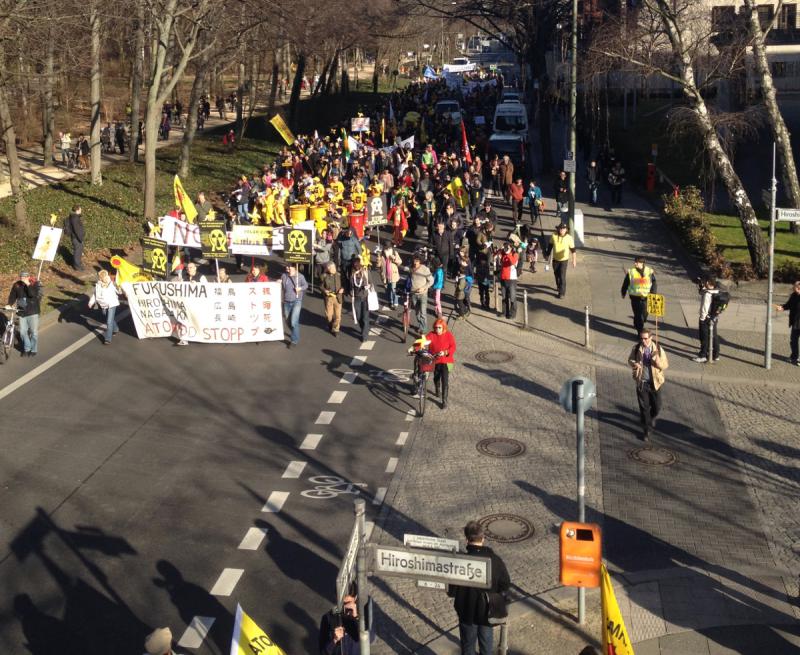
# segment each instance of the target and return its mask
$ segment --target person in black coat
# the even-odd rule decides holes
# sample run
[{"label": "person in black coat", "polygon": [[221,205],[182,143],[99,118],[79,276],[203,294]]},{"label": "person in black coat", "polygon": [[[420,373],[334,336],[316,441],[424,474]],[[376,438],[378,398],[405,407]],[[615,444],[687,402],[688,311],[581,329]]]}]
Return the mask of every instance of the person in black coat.
[{"label": "person in black coat", "polygon": [[73,248],[73,268],[79,271],[83,271],[82,256],[85,233],[82,218],[82,209],[78,204],[72,207],[72,212],[68,217],[65,224],[65,233],[71,240]]},{"label": "person in black coat", "polygon": [[454,253],[453,233],[446,229],[446,225],[443,221],[439,221],[435,225],[434,231],[430,238],[430,241],[433,252],[446,267]]},{"label": "person in black coat", "polygon": [[510,578],[503,560],[490,548],[484,545],[484,529],[477,521],[469,521],[463,530],[467,541],[467,554],[491,559],[491,590],[451,585],[448,590],[448,595],[454,598],[454,607],[459,619],[459,631],[462,653],[474,654],[477,641],[480,655],[491,655],[493,651],[493,627],[489,622],[489,609],[486,601],[488,592],[494,598],[503,597],[510,588]]},{"label": "person in black coat", "polygon": [[796,280],[793,286],[793,292],[788,299],[783,305],[774,305],[778,311],[789,311],[790,339],[790,346],[791,350],[790,361],[792,365],[800,366],[799,352],[800,332],[800,280]]}]

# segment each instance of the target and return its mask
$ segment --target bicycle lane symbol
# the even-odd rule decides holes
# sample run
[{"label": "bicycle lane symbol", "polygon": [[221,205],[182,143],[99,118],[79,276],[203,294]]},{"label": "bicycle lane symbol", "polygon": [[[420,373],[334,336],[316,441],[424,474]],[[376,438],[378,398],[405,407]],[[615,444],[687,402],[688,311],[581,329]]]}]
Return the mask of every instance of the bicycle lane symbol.
[{"label": "bicycle lane symbol", "polygon": [[308,480],[315,487],[299,492],[303,497],[315,499],[330,499],[345,494],[359,495],[361,492],[361,488],[367,488],[367,483],[352,483],[338,476],[326,475],[309,477]]}]

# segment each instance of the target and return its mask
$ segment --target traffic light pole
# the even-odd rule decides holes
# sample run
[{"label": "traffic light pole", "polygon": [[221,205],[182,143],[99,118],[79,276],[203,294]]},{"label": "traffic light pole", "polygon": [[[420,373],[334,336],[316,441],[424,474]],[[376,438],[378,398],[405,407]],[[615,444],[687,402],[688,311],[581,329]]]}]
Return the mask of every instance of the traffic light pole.
[{"label": "traffic light pole", "polygon": [[[577,488],[578,522],[585,523],[585,449],[584,426],[584,382],[577,380],[572,384],[573,404],[576,414],[577,460]],[[585,591],[584,587],[578,587],[578,625],[585,625]]]},{"label": "traffic light pole", "polygon": [[[572,154],[574,166],[577,166],[576,130],[577,114],[577,30],[578,0],[572,0],[572,23],[571,46],[570,75],[570,125],[569,150]],[[575,197],[576,189],[576,169],[569,173],[569,207],[568,212],[569,233],[574,236]]]}]

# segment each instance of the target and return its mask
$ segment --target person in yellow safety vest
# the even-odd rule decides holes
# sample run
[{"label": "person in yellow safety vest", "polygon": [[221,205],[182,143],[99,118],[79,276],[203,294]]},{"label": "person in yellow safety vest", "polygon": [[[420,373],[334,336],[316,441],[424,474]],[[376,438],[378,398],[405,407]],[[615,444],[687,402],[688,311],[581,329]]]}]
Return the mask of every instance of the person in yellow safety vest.
[{"label": "person in yellow safety vest", "polygon": [[367,196],[365,192],[364,187],[360,182],[354,181],[351,186],[350,199],[353,206],[353,210],[359,212],[363,210],[366,204]]},{"label": "person in yellow safety vest", "polygon": [[343,200],[344,194],[344,184],[339,180],[338,175],[333,175],[329,185],[330,190],[332,193],[332,199],[336,204],[340,204]]},{"label": "person in yellow safety vest", "polygon": [[621,288],[621,297],[624,298],[627,292],[630,299],[633,315],[633,325],[638,335],[643,329],[648,317],[647,304],[647,298],[649,294],[657,292],[657,283],[653,269],[646,265],[644,257],[638,255],[634,261],[634,267],[627,270]]}]

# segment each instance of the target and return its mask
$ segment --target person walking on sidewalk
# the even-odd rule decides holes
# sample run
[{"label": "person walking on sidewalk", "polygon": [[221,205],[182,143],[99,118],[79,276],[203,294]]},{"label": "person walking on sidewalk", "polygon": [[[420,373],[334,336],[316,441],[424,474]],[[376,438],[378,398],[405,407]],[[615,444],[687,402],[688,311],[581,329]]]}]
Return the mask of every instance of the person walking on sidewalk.
[{"label": "person walking on sidewalk", "polygon": [[[469,521],[463,530],[467,541],[466,551],[470,555],[490,558],[492,587],[487,591],[471,587],[450,585],[447,594],[454,599],[454,608],[458,617],[461,655],[474,655],[478,644],[480,655],[493,655],[493,627],[489,621],[490,610],[486,599],[492,600],[493,613],[497,615],[505,613],[505,594],[510,588],[511,582],[505,563],[490,547],[484,545],[484,528],[476,521]],[[495,607],[495,603],[503,607]]]},{"label": "person walking on sidewalk", "polygon": [[559,299],[565,296],[566,292],[566,281],[568,264],[571,258],[573,268],[577,267],[577,258],[575,245],[572,236],[567,233],[567,224],[561,223],[557,226],[555,234],[551,235],[550,252],[551,263],[552,265]]},{"label": "person walking on sidewalk", "polygon": [[634,261],[634,266],[627,271],[621,287],[621,297],[624,298],[627,292],[630,299],[633,316],[633,323],[637,334],[643,330],[648,317],[647,304],[648,294],[657,292],[657,283],[653,269],[646,265],[644,256],[637,256]]},{"label": "person walking on sidewalk", "polygon": [[449,386],[449,372],[454,363],[454,354],[456,350],[456,342],[452,333],[448,330],[446,321],[442,318],[438,318],[434,323],[432,331],[426,335],[429,351],[436,356],[434,362],[434,374],[435,394],[442,399],[441,409],[446,409],[448,400]]},{"label": "person walking on sidewalk", "polygon": [[414,255],[413,259],[412,266],[409,272],[410,282],[410,303],[412,311],[414,311],[419,334],[422,335],[427,331],[427,313],[428,291],[433,283],[433,276],[429,268],[422,263],[422,258],[418,255]]},{"label": "person walking on sidewalk", "polygon": [[778,311],[789,311],[790,341],[790,346],[791,352],[790,361],[792,365],[800,366],[799,351],[798,347],[800,339],[800,280],[794,282],[793,291],[784,305],[774,305]]},{"label": "person walking on sidewalk", "polygon": [[723,309],[720,302],[720,291],[714,278],[710,277],[702,281],[699,290],[701,297],[699,320],[700,353],[691,360],[698,363],[717,362],[720,358],[720,342],[718,328],[718,319]]},{"label": "person walking on sidewalk", "polygon": [[654,342],[648,330],[642,330],[640,334],[640,342],[634,345],[629,356],[628,362],[632,369],[633,377],[636,383],[636,390],[642,428],[642,441],[648,441],[651,430],[655,428],[657,417],[661,408],[660,390],[665,380],[664,372],[668,367],[668,358],[660,344]]},{"label": "person walking on sidewalk", "polygon": [[321,288],[323,293],[326,318],[328,324],[329,330],[334,337],[337,337],[340,329],[341,318],[344,288],[342,284],[341,276],[336,267],[336,263],[329,261],[321,282]]},{"label": "person walking on sidewalk", "polygon": [[353,314],[357,327],[360,328],[360,340],[362,344],[367,341],[370,327],[369,300],[369,295],[372,290],[368,269],[363,266],[361,261],[357,261],[353,264],[350,282],[351,296],[351,302],[353,310]]},{"label": "person walking on sidewalk", "polygon": [[299,344],[300,316],[303,298],[308,284],[303,274],[299,273],[295,263],[289,261],[281,278],[281,283],[283,295],[283,309],[284,317],[290,329],[290,339],[288,345],[289,349]]},{"label": "person walking on sidewalk", "polygon": [[516,318],[516,298],[517,282],[518,276],[517,271],[518,255],[514,246],[511,242],[507,242],[504,246],[502,253],[500,255],[500,263],[501,283],[503,295],[503,306],[505,317],[510,320]]},{"label": "person walking on sidewalk", "polygon": [[72,266],[74,270],[83,271],[82,257],[85,234],[84,226],[82,218],[82,209],[80,205],[75,205],[66,220],[65,225],[65,234],[71,239],[73,250],[73,262]]},{"label": "person walking on sidewalk", "polygon": [[612,166],[611,170],[608,175],[608,179],[611,189],[611,203],[621,205],[622,201],[623,185],[625,181],[625,173],[624,169],[619,161],[615,161]]},{"label": "person walking on sidewalk", "polygon": [[104,344],[107,345],[111,344],[113,334],[120,332],[116,320],[116,312],[120,304],[119,299],[119,292],[115,284],[106,270],[100,270],[98,273],[98,279],[96,283],[94,293],[87,304],[92,309],[96,304],[105,315],[106,323],[104,337]]},{"label": "person walking on sidewalk", "polygon": [[591,201],[592,206],[597,205],[598,197],[598,191],[600,179],[600,173],[596,161],[591,161],[586,173],[586,177],[590,193]]}]

